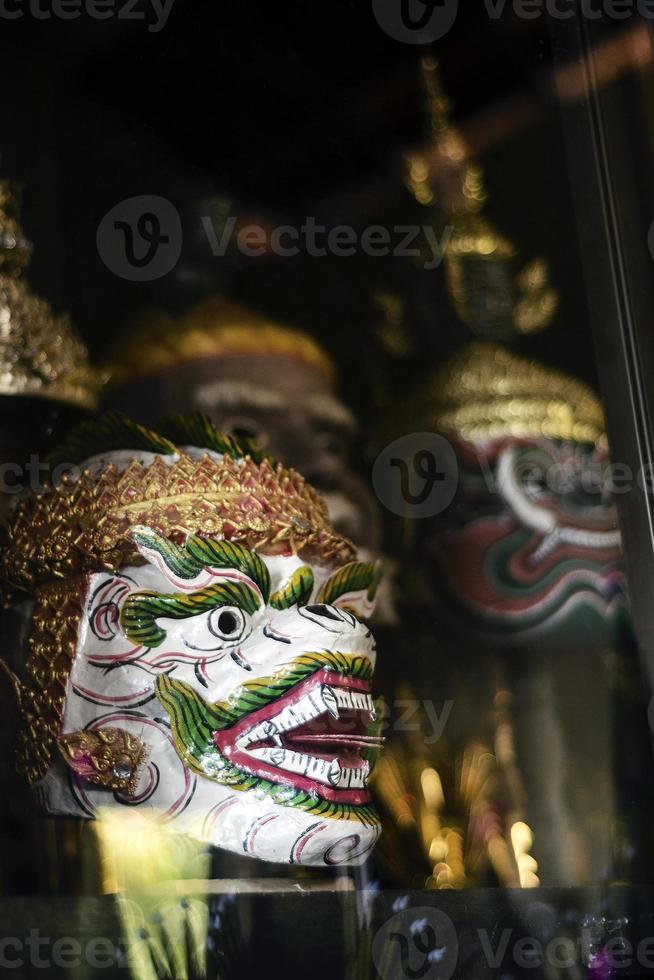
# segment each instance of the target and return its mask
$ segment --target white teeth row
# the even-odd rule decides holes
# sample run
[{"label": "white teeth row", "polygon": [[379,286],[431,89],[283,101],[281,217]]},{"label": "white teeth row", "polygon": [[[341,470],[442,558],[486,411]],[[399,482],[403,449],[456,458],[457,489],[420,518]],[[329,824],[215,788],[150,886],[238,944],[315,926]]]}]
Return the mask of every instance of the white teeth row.
[{"label": "white teeth row", "polygon": [[302,697],[294,704],[286,707],[277,715],[261,723],[241,734],[236,743],[241,750],[256,742],[270,739],[281,748],[281,733],[293,730],[328,712],[337,720],[339,716],[339,708],[356,709],[369,712],[374,719],[374,709],[372,697],[368,694],[337,688],[325,684]]},{"label": "white teeth row", "polygon": [[370,765],[366,760],[360,767],[342,767],[337,760],[333,760],[330,766],[329,781],[334,787],[341,789],[349,788],[353,789],[358,788],[364,788],[367,784],[370,771]]},{"label": "white teeth row", "polygon": [[337,704],[339,708],[352,709],[366,711],[371,714],[374,720],[374,705],[371,695],[364,693],[342,688],[335,688],[334,692],[336,696]]},{"label": "white teeth row", "polygon": [[530,560],[531,564],[536,565],[542,561],[558,546],[560,539],[558,529],[556,529],[545,537],[536,550],[531,556]]},{"label": "white teeth row", "polygon": [[328,760],[319,759],[304,753],[278,748],[258,748],[251,750],[250,754],[256,758],[285,771],[309,777],[324,783],[329,783],[329,771],[332,763]]},{"label": "white teeth row", "polygon": [[340,789],[351,788],[362,788],[366,786],[369,775],[370,767],[367,761],[360,766],[355,768],[342,767],[336,759],[330,761],[318,758],[305,753],[291,751],[277,748],[260,748],[249,750],[252,756],[285,771],[305,776]]},{"label": "white teeth row", "polygon": [[559,532],[562,540],[571,543],[587,547],[596,548],[617,547],[621,545],[621,535],[620,531],[594,531],[571,527],[562,527]]},{"label": "white teeth row", "polygon": [[621,543],[621,534],[618,530],[614,532],[594,531],[586,531],[577,528],[561,526],[556,528],[544,538],[537,550],[531,555],[531,564],[538,564],[550,554],[558,544],[562,542],[574,544],[582,547],[597,548],[618,547]]}]

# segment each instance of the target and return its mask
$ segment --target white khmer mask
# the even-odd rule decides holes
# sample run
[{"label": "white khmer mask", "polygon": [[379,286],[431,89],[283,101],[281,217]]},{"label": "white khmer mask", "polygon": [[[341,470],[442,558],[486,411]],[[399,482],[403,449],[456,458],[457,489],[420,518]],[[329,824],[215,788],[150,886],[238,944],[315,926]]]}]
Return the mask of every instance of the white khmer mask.
[{"label": "white khmer mask", "polygon": [[[375,663],[375,645],[367,624],[380,574],[375,564],[358,562],[349,543],[332,532],[322,500],[295,473],[248,455],[201,420],[208,447],[180,445],[192,422],[178,423],[175,433],[154,434],[132,425],[139,438],[128,440],[123,423],[104,423],[112,437],[100,440],[100,450],[74,478],[20,502],[13,520],[3,570],[5,579],[34,595],[31,632],[21,684],[23,715],[17,758],[48,813],[94,817],[102,808],[137,807],[181,831],[232,851],[271,861],[320,866],[359,863],[371,851],[380,829],[366,786],[379,742],[370,685]],[[116,451],[121,437],[128,448]]]}]

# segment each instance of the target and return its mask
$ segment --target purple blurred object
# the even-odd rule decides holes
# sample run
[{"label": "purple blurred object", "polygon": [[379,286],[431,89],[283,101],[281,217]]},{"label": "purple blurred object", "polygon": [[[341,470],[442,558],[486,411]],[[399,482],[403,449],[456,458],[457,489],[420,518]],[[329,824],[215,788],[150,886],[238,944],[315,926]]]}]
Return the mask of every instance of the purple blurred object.
[{"label": "purple blurred object", "polygon": [[596,955],[592,959],[589,965],[588,975],[590,980],[609,980],[613,975],[612,959],[608,950],[604,948]]}]

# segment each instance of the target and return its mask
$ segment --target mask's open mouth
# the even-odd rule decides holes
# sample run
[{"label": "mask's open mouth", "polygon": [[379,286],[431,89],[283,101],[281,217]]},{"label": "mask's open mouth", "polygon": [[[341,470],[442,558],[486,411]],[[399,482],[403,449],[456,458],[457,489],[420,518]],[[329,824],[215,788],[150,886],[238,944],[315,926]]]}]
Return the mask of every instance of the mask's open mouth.
[{"label": "mask's open mouth", "polygon": [[196,772],[238,790],[260,789],[270,794],[276,802],[329,816],[350,817],[372,822],[376,819],[367,788],[372,761],[383,741],[375,731],[375,711],[370,691],[372,665],[366,656],[325,652],[301,655],[272,676],[245,683],[224,702],[209,705],[193,687],[162,674],[157,681],[157,696],[170,715],[174,741],[181,758]]},{"label": "mask's open mouth", "polygon": [[368,682],[360,678],[338,675],[323,668],[273,702],[247,716],[241,723],[225,731],[217,731],[213,739],[223,755],[236,765],[254,774],[273,779],[285,777],[295,786],[328,798],[356,804],[369,800],[366,788],[370,772],[370,763],[362,754],[381,747],[382,739],[370,733],[370,727],[376,718]]}]

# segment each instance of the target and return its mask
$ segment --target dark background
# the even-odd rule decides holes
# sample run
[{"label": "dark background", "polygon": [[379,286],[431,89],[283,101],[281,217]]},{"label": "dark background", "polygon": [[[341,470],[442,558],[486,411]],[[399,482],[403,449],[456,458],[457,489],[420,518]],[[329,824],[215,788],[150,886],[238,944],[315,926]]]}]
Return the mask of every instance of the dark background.
[{"label": "dark background", "polygon": [[[23,183],[23,224],[35,247],[30,279],[58,310],[69,310],[96,358],[102,355],[141,310],[153,306],[181,310],[207,292],[218,288],[258,308],[311,331],[337,356],[345,395],[364,418],[375,414],[370,382],[361,384],[361,371],[397,395],[469,335],[450,309],[440,271],[423,272],[409,258],[213,257],[198,220],[218,198],[238,217],[299,225],[308,214],[329,226],[424,222],[428,217],[403,186],[402,154],[426,137],[417,48],[392,40],[378,27],[369,2],[334,0],[328,4],[250,2],[239,5],[206,0],[176,0],[166,27],[158,33],[148,32],[148,21],[35,19],[0,20],[0,59],[4,81],[0,115],[0,173]],[[546,19],[521,21],[508,10],[498,21],[488,19],[482,4],[467,4],[449,35],[434,45],[455,118],[476,140],[490,195],[488,214],[518,246],[522,259],[546,255],[562,299],[554,325],[547,334],[517,344],[594,382],[576,230],[552,70],[568,60],[565,48],[552,52]],[[174,202],[184,220],[184,251],[175,272],[152,283],[129,283],[110,272],[97,253],[96,234],[100,220],[116,203],[137,194],[161,194]],[[390,364],[376,342],[379,316],[371,297],[380,287],[399,293],[405,302],[410,349],[403,361]],[[634,24],[613,21],[606,31],[630,30]],[[627,76],[619,84],[640,85]]]}]

